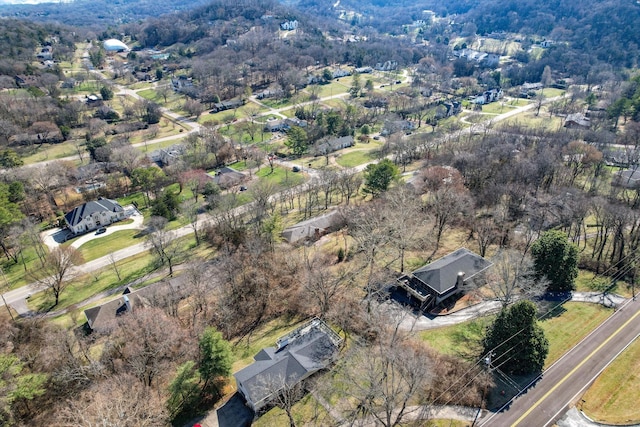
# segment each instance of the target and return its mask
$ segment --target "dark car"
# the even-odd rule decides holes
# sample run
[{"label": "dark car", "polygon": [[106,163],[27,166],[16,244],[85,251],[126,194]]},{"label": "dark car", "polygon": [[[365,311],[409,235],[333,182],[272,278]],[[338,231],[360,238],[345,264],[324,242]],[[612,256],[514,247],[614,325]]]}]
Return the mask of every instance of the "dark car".
[{"label": "dark car", "polygon": [[294,172],[298,172],[300,171],[300,167],[296,166],[293,166],[292,171]]},{"label": "dark car", "polygon": [[105,233],[107,231],[106,227],[101,227],[99,228],[98,228],[95,234],[97,235]]}]

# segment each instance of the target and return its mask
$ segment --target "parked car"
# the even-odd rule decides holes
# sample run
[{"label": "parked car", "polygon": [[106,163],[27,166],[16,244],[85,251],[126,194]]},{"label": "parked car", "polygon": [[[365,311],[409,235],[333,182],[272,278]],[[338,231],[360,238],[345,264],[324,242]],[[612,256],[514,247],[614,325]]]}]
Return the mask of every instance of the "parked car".
[{"label": "parked car", "polygon": [[98,228],[95,234],[97,235],[105,233],[107,231],[106,227],[101,227],[99,228]]},{"label": "parked car", "polygon": [[293,166],[292,171],[295,172],[300,172],[300,170],[301,170],[299,166]]}]

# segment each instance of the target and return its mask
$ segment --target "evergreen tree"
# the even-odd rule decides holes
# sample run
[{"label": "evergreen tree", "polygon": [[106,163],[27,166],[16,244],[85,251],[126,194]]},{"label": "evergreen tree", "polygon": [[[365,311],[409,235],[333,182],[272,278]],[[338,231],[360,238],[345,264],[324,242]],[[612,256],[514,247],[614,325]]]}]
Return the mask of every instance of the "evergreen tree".
[{"label": "evergreen tree", "polygon": [[538,279],[545,277],[549,280],[548,291],[553,292],[566,292],[575,290],[575,280],[578,274],[578,248],[573,244],[568,241],[566,234],[558,230],[551,230],[542,234],[539,239],[534,242],[531,248],[535,272]]},{"label": "evergreen tree", "polygon": [[398,177],[399,173],[397,166],[389,159],[385,159],[376,164],[368,164],[364,172],[364,178],[365,182],[364,191],[375,196],[379,195],[388,189],[392,181]]},{"label": "evergreen tree", "polygon": [[292,152],[295,155],[299,156],[303,154],[307,151],[308,147],[308,139],[307,134],[302,128],[297,126],[293,126],[288,130],[287,135],[287,140],[285,144]]},{"label": "evergreen tree", "polygon": [[228,376],[231,372],[232,362],[231,350],[228,342],[222,338],[222,334],[211,327],[207,327],[204,331],[199,340],[200,357],[199,370],[202,381],[204,379],[203,392],[214,392],[219,394],[217,379]]},{"label": "evergreen tree", "polygon": [[483,341],[484,353],[490,359],[490,368],[497,368],[509,374],[523,375],[542,371],[547,354],[549,345],[542,329],[537,323],[536,316],[536,305],[530,301],[522,300],[501,311],[494,322],[488,329]]}]

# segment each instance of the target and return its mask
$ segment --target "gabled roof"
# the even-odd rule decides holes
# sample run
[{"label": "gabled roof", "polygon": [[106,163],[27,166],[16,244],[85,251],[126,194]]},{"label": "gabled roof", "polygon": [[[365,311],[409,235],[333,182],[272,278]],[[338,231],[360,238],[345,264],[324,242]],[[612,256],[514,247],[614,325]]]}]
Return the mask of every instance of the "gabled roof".
[{"label": "gabled roof", "polygon": [[212,180],[220,187],[224,189],[230,187],[239,183],[243,181],[246,177],[244,174],[230,167],[224,167],[217,170],[216,171],[214,176],[211,176]]},{"label": "gabled roof", "polygon": [[324,323],[317,318],[278,340],[279,348],[270,347],[263,349],[254,357],[255,362],[234,374],[237,382],[241,385],[247,399],[256,410],[265,405],[271,395],[278,392],[285,384],[294,385],[316,372],[328,366],[336,353],[342,340]]},{"label": "gabled roof", "polygon": [[313,237],[316,235],[316,229],[319,233],[323,233],[327,230],[338,225],[342,219],[337,209],[330,212],[298,223],[285,229],[282,233],[283,238],[291,244],[303,239]]},{"label": "gabled roof", "polygon": [[110,199],[100,198],[98,200],[87,202],[75,208],[65,215],[65,219],[69,226],[74,226],[80,223],[85,218],[97,212],[120,212],[124,209],[115,201]]},{"label": "gabled roof", "polygon": [[143,287],[139,289],[125,288],[122,295],[115,299],[104,304],[84,310],[88,325],[91,330],[95,330],[103,328],[107,326],[115,319],[133,309],[150,306],[155,301],[169,294],[173,295],[180,292],[180,287],[186,279],[185,276],[179,276],[165,281]]},{"label": "gabled roof", "polygon": [[489,261],[465,248],[461,248],[433,262],[414,271],[412,275],[424,284],[441,295],[456,287],[459,273],[464,273],[464,280],[467,280],[492,265]]}]

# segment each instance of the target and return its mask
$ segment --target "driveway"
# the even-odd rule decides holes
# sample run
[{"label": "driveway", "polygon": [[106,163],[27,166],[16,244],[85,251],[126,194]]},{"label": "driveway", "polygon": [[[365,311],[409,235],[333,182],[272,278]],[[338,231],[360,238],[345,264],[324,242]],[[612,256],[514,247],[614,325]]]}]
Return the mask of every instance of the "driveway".
[{"label": "driveway", "polygon": [[[117,231],[132,229],[144,229],[143,220],[145,219],[141,213],[131,206],[124,207],[126,213],[127,212],[132,211],[128,219],[133,219],[132,223],[119,225],[118,223],[106,226],[106,232],[101,234],[96,234],[95,230],[83,235],[75,240],[70,246],[77,249],[85,243],[92,240],[107,236]],[[51,251],[67,240],[67,237],[71,234],[67,229],[56,228],[42,233],[43,241]]]}]

